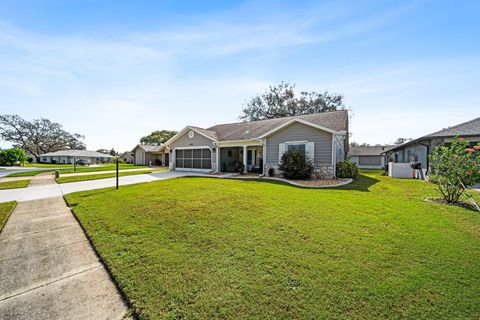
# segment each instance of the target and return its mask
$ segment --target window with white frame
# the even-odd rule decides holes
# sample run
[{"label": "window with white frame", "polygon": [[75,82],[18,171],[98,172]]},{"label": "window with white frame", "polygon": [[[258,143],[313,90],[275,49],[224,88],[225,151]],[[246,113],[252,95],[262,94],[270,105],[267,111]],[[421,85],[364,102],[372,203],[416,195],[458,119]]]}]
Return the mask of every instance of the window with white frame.
[{"label": "window with white frame", "polygon": [[305,155],[306,151],[306,143],[288,143],[287,146],[287,151],[292,151],[292,150],[301,152],[302,153]]}]

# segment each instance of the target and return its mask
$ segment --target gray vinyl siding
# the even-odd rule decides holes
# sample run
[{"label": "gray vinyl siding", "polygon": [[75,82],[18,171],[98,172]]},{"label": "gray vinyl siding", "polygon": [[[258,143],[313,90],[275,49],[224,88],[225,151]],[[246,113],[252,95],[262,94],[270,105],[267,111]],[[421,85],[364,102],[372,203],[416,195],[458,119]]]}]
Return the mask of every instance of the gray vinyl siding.
[{"label": "gray vinyl siding", "polygon": [[266,152],[266,164],[271,165],[277,165],[279,158],[279,144],[289,141],[303,141],[314,142],[314,166],[332,165],[332,134],[328,132],[300,123],[294,123],[289,126],[267,137]]},{"label": "gray vinyl siding", "polygon": [[401,149],[397,149],[395,152],[397,155],[397,162],[402,163],[410,163],[412,159],[417,162],[420,162],[423,169],[427,169],[427,147],[423,145],[417,144],[408,145]]},{"label": "gray vinyl siding", "polygon": [[212,150],[211,156],[212,158],[212,164],[216,164],[216,153],[212,151],[215,150],[215,145],[214,147],[213,141],[203,136],[196,132],[195,133],[193,138],[189,138],[188,135],[188,130],[187,132],[172,143],[171,142],[170,149],[172,153],[175,148],[184,147],[197,147],[195,146],[202,147],[210,147]]},{"label": "gray vinyl siding", "polygon": [[359,156],[359,165],[373,165],[380,166],[381,164],[381,156]]}]

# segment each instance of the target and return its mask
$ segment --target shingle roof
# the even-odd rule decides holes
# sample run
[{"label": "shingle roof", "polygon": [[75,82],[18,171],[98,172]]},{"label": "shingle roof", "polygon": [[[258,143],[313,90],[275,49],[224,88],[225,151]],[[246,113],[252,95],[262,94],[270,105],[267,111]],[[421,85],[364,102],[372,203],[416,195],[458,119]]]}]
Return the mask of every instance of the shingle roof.
[{"label": "shingle roof", "polygon": [[193,126],[188,126],[191,128],[192,128],[201,133],[212,139],[217,140],[219,140],[217,135],[216,132],[208,129],[205,129]]},{"label": "shingle roof", "polygon": [[480,116],[478,118],[447,128],[441,130],[433,133],[424,137],[446,137],[460,135],[458,136],[463,136],[480,135]]},{"label": "shingle roof", "polygon": [[392,151],[413,143],[415,143],[421,140],[434,138],[447,137],[453,137],[457,135],[462,136],[480,136],[480,117],[479,117],[472,120],[432,133],[418,138],[407,142],[401,145],[392,147],[385,151]]},{"label": "shingle roof", "polygon": [[108,154],[100,153],[95,151],[83,150],[63,150],[59,151],[42,154],[39,156],[49,156],[47,157],[56,156],[67,156],[74,157],[72,156],[85,157],[91,157],[102,158],[100,157],[107,158],[112,158],[112,156]]},{"label": "shingle roof", "polygon": [[[340,111],[336,111],[313,114],[272,119],[246,122],[240,122],[216,125],[206,129],[213,139],[223,141],[241,140],[257,138],[294,119],[301,119],[323,127],[337,131],[348,130],[348,110],[342,110]],[[198,130],[202,128],[194,128]]]},{"label": "shingle roof", "polygon": [[139,144],[132,150],[134,150],[138,147],[142,148],[145,152],[160,152],[165,150],[165,145],[161,144],[162,145],[153,145]]},{"label": "shingle roof", "polygon": [[349,149],[348,156],[373,156],[380,155],[386,150],[393,146],[359,146],[355,147],[350,147]]}]

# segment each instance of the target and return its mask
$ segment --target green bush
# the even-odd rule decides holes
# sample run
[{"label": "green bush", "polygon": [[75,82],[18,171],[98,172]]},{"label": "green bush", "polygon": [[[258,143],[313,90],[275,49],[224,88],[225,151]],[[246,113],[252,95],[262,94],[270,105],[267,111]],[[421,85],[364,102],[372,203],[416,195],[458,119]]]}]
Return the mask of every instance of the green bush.
[{"label": "green bush", "polygon": [[24,150],[20,148],[14,148],[10,149],[0,150],[0,165],[12,166],[13,165],[22,164],[27,158],[27,157]]},{"label": "green bush", "polygon": [[311,160],[307,160],[305,154],[297,150],[291,150],[284,153],[281,159],[279,167],[280,172],[282,172],[283,176],[288,179],[301,180],[310,179],[313,173],[314,169],[313,163]]},{"label": "green bush", "polygon": [[336,174],[337,178],[350,178],[355,179],[358,175],[358,169],[357,165],[353,162],[349,160],[344,160],[344,161],[337,163],[336,170]]},{"label": "green bush", "polygon": [[480,145],[469,148],[469,142],[461,138],[456,137],[449,146],[435,147],[430,157],[431,163],[431,172],[428,180],[437,185],[437,189],[447,203],[456,203],[465,191],[465,187],[471,186],[480,180]]}]

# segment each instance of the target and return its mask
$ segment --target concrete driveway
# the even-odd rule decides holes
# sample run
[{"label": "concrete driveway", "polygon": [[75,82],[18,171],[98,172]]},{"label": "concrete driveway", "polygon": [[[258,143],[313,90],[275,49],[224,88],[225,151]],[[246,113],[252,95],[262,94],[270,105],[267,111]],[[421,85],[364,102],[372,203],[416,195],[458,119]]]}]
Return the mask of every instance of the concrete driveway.
[{"label": "concrete driveway", "polygon": [[[52,184],[33,186],[26,188],[0,190],[0,202],[13,201],[21,202],[54,197],[58,197],[68,193],[105,188],[115,186],[115,178],[109,178],[103,179],[59,184]],[[206,174],[188,172],[170,171],[165,172],[158,172],[154,173],[125,176],[119,178],[119,186],[169,179],[186,176],[201,176]]]}]

